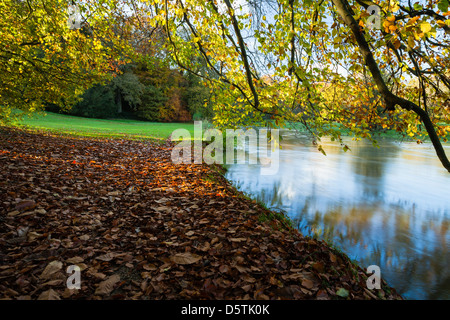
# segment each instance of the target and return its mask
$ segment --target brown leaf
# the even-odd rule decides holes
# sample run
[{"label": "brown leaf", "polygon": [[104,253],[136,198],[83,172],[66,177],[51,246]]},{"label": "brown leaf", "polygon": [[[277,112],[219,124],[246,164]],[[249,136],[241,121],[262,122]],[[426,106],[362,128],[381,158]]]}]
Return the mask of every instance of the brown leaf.
[{"label": "brown leaf", "polygon": [[21,211],[25,211],[33,209],[36,207],[36,202],[32,200],[22,200],[24,201],[20,201],[17,205],[16,203],[15,209]]},{"label": "brown leaf", "polygon": [[74,264],[78,264],[84,261],[85,260],[81,257],[77,256],[75,257],[73,257],[66,260],[67,263]]},{"label": "brown leaf", "polygon": [[241,287],[245,292],[251,291],[250,290],[252,289],[252,285],[250,284],[248,284]]},{"label": "brown leaf", "polygon": [[61,300],[61,299],[58,293],[52,289],[50,289],[48,290],[43,292],[39,295],[38,300]]},{"label": "brown leaf", "polygon": [[222,273],[228,273],[230,269],[227,265],[222,265],[219,267],[219,271]]},{"label": "brown leaf", "polygon": [[10,212],[9,211],[8,216],[12,217],[17,215],[21,212],[17,210],[15,210]]},{"label": "brown leaf", "polygon": [[63,265],[62,262],[58,261],[51,261],[46,267],[42,273],[39,278],[42,280],[48,280],[54,277],[59,273],[62,268]]},{"label": "brown leaf", "polygon": [[242,242],[247,241],[247,238],[230,238],[229,240],[232,242]]},{"label": "brown leaf", "polygon": [[57,279],[55,280],[51,280],[47,282],[42,285],[43,287],[46,286],[55,286],[63,284],[64,281],[61,279]]},{"label": "brown leaf", "polygon": [[301,273],[293,273],[295,274],[291,274],[284,276],[283,277],[282,275],[283,279],[288,280],[294,280],[303,279],[306,277]]},{"label": "brown leaf", "polygon": [[308,279],[304,279],[303,281],[302,279],[301,285],[306,288],[309,289],[313,288],[314,286],[314,285],[313,281],[312,281]]},{"label": "brown leaf", "polygon": [[43,235],[38,233],[33,231],[34,232],[28,232],[27,234],[27,238],[28,242],[31,242],[41,237]]},{"label": "brown leaf", "polygon": [[184,252],[186,253],[182,253],[174,254],[176,255],[170,257],[170,260],[174,262],[175,263],[184,265],[196,263],[198,261],[202,259],[202,257],[198,255],[190,253],[191,252]]},{"label": "brown leaf", "polygon": [[157,270],[157,267],[153,264],[144,264],[143,267],[144,270],[151,271]]},{"label": "brown leaf", "polygon": [[85,241],[89,240],[90,236],[88,235],[83,235],[79,237],[79,239]]},{"label": "brown leaf", "polygon": [[249,283],[255,283],[256,281],[256,279],[248,275],[244,275],[243,274],[242,279],[245,281]]},{"label": "brown leaf", "polygon": [[317,294],[316,293],[316,298],[319,300],[328,300],[330,299],[326,291],[324,290],[319,290]]},{"label": "brown leaf", "polygon": [[209,243],[210,242],[206,242],[203,247],[200,248],[200,250],[204,252],[208,251],[211,247]]},{"label": "brown leaf", "polygon": [[116,257],[117,257],[117,254],[110,252],[109,253],[96,257],[97,260],[99,260],[103,261],[108,262],[112,260]]},{"label": "brown leaf", "polygon": [[234,266],[240,273],[244,273],[249,271],[250,270],[246,267],[240,265],[236,265]]},{"label": "brown leaf", "polygon": [[330,254],[330,259],[332,263],[335,263],[337,260],[335,255],[331,253]]},{"label": "brown leaf", "polygon": [[315,262],[312,266],[313,269],[320,273],[323,273],[324,271],[324,264],[321,262]]},{"label": "brown leaf", "polygon": [[71,297],[72,295],[77,293],[79,291],[76,289],[72,289],[66,288],[62,294],[62,297],[66,299]]},{"label": "brown leaf", "polygon": [[107,279],[101,282],[95,292],[95,295],[107,296],[108,295],[113,291],[115,286],[120,280],[120,276],[116,274],[114,274]]}]

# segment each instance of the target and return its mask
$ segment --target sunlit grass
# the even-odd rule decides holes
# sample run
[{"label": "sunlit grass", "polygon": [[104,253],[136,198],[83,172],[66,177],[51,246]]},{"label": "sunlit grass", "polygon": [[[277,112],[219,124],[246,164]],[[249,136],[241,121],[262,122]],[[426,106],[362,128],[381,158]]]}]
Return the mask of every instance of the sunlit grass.
[{"label": "sunlit grass", "polygon": [[164,140],[170,137],[173,131],[177,129],[185,129],[189,131],[192,137],[194,136],[194,125],[191,123],[162,123],[123,119],[94,119],[58,114],[47,112],[42,114],[26,117],[20,122],[15,125],[34,130],[38,130],[61,134],[89,137],[112,138],[143,139],[149,139]]}]

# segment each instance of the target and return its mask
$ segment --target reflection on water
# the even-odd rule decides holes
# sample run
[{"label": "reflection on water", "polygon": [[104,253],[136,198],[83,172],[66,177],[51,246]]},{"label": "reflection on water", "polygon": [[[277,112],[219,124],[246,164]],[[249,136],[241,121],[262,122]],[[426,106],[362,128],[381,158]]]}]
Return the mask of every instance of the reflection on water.
[{"label": "reflection on water", "polygon": [[[321,141],[328,156],[324,156],[306,139],[285,131],[280,154],[280,167],[277,175],[269,176],[259,175],[260,166],[236,164],[228,166],[227,178],[238,187],[269,206],[285,211],[296,224],[302,233],[330,241],[358,262],[363,268],[373,264],[380,266],[383,277],[407,299],[450,299],[449,249],[450,245],[450,174],[441,166],[430,144],[400,143],[387,140],[380,141],[379,149],[364,141],[345,141],[352,150],[345,153],[339,145],[328,140]],[[450,155],[450,145],[445,145],[446,151]]]}]

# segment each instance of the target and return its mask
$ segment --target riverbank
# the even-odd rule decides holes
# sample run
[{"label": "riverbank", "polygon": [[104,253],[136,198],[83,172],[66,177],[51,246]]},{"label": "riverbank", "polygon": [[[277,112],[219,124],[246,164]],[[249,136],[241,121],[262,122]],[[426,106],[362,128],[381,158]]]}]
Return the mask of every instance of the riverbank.
[{"label": "riverbank", "polygon": [[[3,249],[0,255],[0,298],[7,299],[283,299],[402,299],[399,295],[383,281],[381,290],[367,290],[367,274],[346,256],[323,242],[304,237],[284,220],[233,188],[221,173],[220,167],[203,165],[174,165],[170,158],[172,144],[119,139],[109,140],[51,135],[7,128],[0,128],[0,167],[7,169],[0,172],[0,191],[3,196],[0,206],[0,243]],[[67,268],[75,264],[81,269],[81,286],[80,290],[67,288]]]}]

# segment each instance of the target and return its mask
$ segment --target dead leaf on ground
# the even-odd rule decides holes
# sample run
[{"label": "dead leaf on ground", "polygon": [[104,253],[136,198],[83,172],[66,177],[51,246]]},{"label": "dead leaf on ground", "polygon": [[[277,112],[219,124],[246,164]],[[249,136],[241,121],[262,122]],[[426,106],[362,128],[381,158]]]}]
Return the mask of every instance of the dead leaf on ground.
[{"label": "dead leaf on ground", "polygon": [[302,279],[301,285],[306,288],[308,289],[312,289],[314,286],[314,285],[313,281],[312,281],[308,279],[304,279],[303,281]]},{"label": "dead leaf on ground", "polygon": [[101,282],[95,292],[95,295],[107,296],[108,295],[113,291],[115,286],[120,280],[120,276],[116,274],[114,274],[107,279]]},{"label": "dead leaf on ground", "polygon": [[191,252],[187,252],[185,253],[179,253],[174,255],[170,257],[170,260],[178,264],[186,265],[195,263],[202,259],[202,257],[198,255],[190,253]]},{"label": "dead leaf on ground", "polygon": [[43,292],[39,295],[38,300],[61,300],[60,296],[55,290],[51,289],[48,290]]},{"label": "dead leaf on ground", "polygon": [[24,201],[20,201],[17,205],[16,203],[15,209],[19,211],[25,211],[33,209],[36,207],[36,202],[33,200],[22,200]]},{"label": "dead leaf on ground", "polygon": [[97,260],[99,260],[103,261],[108,262],[114,259],[117,255],[117,254],[110,252],[108,253],[107,253],[103,255],[96,257]]},{"label": "dead leaf on ground", "polygon": [[63,265],[62,262],[58,261],[53,261],[49,263],[43,271],[39,278],[42,280],[48,280],[56,276],[61,270]]}]

